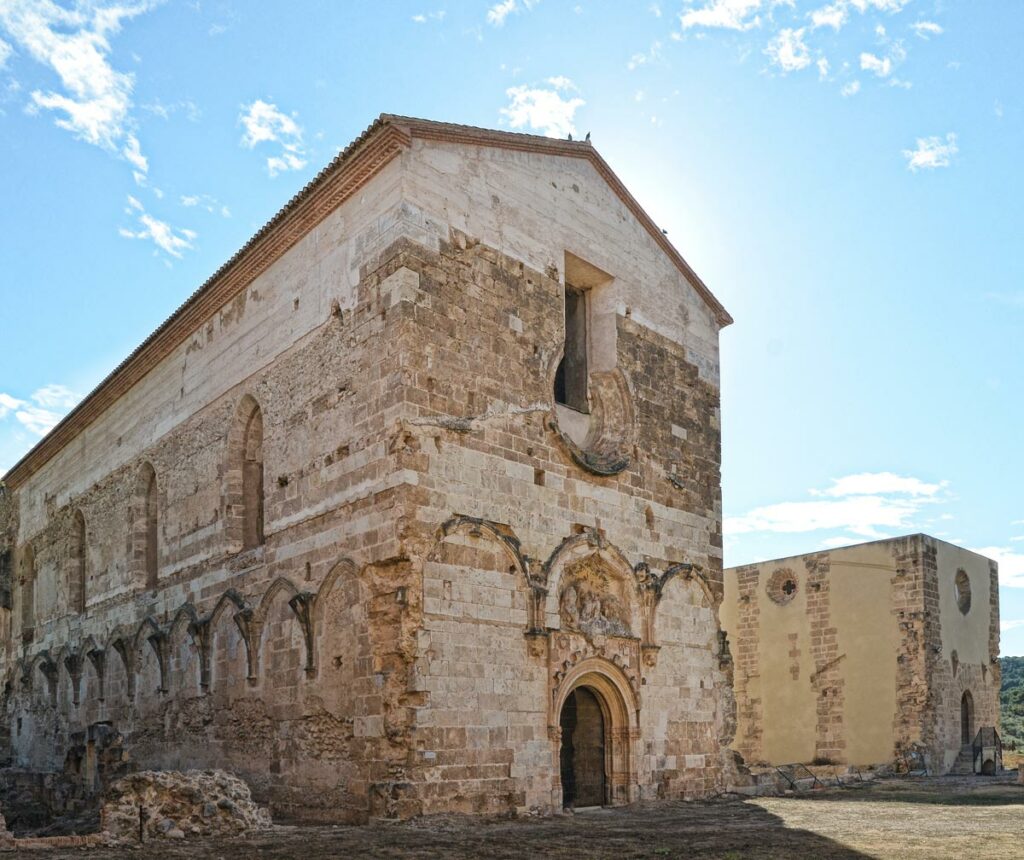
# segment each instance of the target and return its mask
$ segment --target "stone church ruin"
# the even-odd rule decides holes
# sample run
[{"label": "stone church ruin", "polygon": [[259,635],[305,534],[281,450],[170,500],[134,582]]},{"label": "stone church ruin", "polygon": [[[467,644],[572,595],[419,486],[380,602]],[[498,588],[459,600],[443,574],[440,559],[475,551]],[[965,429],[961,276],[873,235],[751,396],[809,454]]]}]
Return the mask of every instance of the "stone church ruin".
[{"label": "stone church ruin", "polygon": [[590,145],[384,115],[334,160],[4,477],[0,498],[1,747],[19,773],[62,773],[86,798],[133,770],[221,769],[242,778],[279,819],[349,823],[437,812],[512,813],[660,798],[702,797],[727,787],[734,713],[731,658],[719,623],[722,583],[718,335],[731,318]]}]

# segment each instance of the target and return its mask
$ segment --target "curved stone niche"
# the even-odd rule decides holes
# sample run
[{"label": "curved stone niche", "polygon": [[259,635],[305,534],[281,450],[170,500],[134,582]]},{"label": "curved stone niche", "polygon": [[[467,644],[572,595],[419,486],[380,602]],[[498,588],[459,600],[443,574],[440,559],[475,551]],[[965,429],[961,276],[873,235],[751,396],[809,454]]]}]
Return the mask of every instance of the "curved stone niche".
[{"label": "curved stone niche", "polygon": [[630,465],[635,433],[635,416],[632,396],[623,372],[617,370],[591,373],[589,380],[591,411],[588,416],[556,403],[550,416],[549,426],[573,460],[586,471],[603,476],[615,475],[623,471]]}]

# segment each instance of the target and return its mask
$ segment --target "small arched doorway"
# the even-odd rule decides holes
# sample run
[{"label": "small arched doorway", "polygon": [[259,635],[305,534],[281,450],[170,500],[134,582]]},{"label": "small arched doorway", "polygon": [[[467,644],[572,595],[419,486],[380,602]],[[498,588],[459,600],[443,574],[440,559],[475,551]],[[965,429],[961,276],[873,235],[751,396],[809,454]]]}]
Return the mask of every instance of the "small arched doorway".
[{"label": "small arched doorway", "polygon": [[606,748],[606,729],[604,712],[597,693],[587,686],[581,686],[574,689],[567,697],[563,705],[560,717],[561,738],[560,761],[563,807],[568,808],[604,805],[607,801]]},{"label": "small arched doorway", "polygon": [[969,691],[965,691],[962,696],[961,701],[961,741],[962,745],[967,745],[972,743],[974,734],[973,730],[974,714],[973,699]]}]

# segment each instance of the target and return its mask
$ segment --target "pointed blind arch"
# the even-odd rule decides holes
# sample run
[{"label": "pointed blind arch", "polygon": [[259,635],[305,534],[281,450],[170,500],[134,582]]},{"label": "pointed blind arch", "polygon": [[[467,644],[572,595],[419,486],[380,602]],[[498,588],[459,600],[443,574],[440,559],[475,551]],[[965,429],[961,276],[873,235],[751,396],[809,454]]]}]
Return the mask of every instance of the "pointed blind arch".
[{"label": "pointed blind arch", "polygon": [[245,395],[240,402],[228,436],[225,492],[226,510],[226,526],[228,542],[236,549],[246,550],[262,545],[265,538],[264,517],[264,465],[263,446],[264,424],[261,406],[251,395]]},{"label": "pointed blind arch", "polygon": [[158,483],[154,467],[147,461],[140,468],[137,480],[134,504],[133,531],[133,561],[138,578],[143,581],[147,589],[157,588],[159,574]]}]

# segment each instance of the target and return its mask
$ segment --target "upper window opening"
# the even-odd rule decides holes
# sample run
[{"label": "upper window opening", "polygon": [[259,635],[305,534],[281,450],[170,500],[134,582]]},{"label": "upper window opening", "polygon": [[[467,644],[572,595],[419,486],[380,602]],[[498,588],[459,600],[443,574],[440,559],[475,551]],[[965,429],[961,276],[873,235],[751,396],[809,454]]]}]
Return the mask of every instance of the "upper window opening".
[{"label": "upper window opening", "polygon": [[587,386],[588,382],[587,354],[588,350],[587,311],[587,293],[566,284],[565,293],[565,339],[563,357],[557,369],[555,379],[555,401],[583,413],[589,412]]}]

